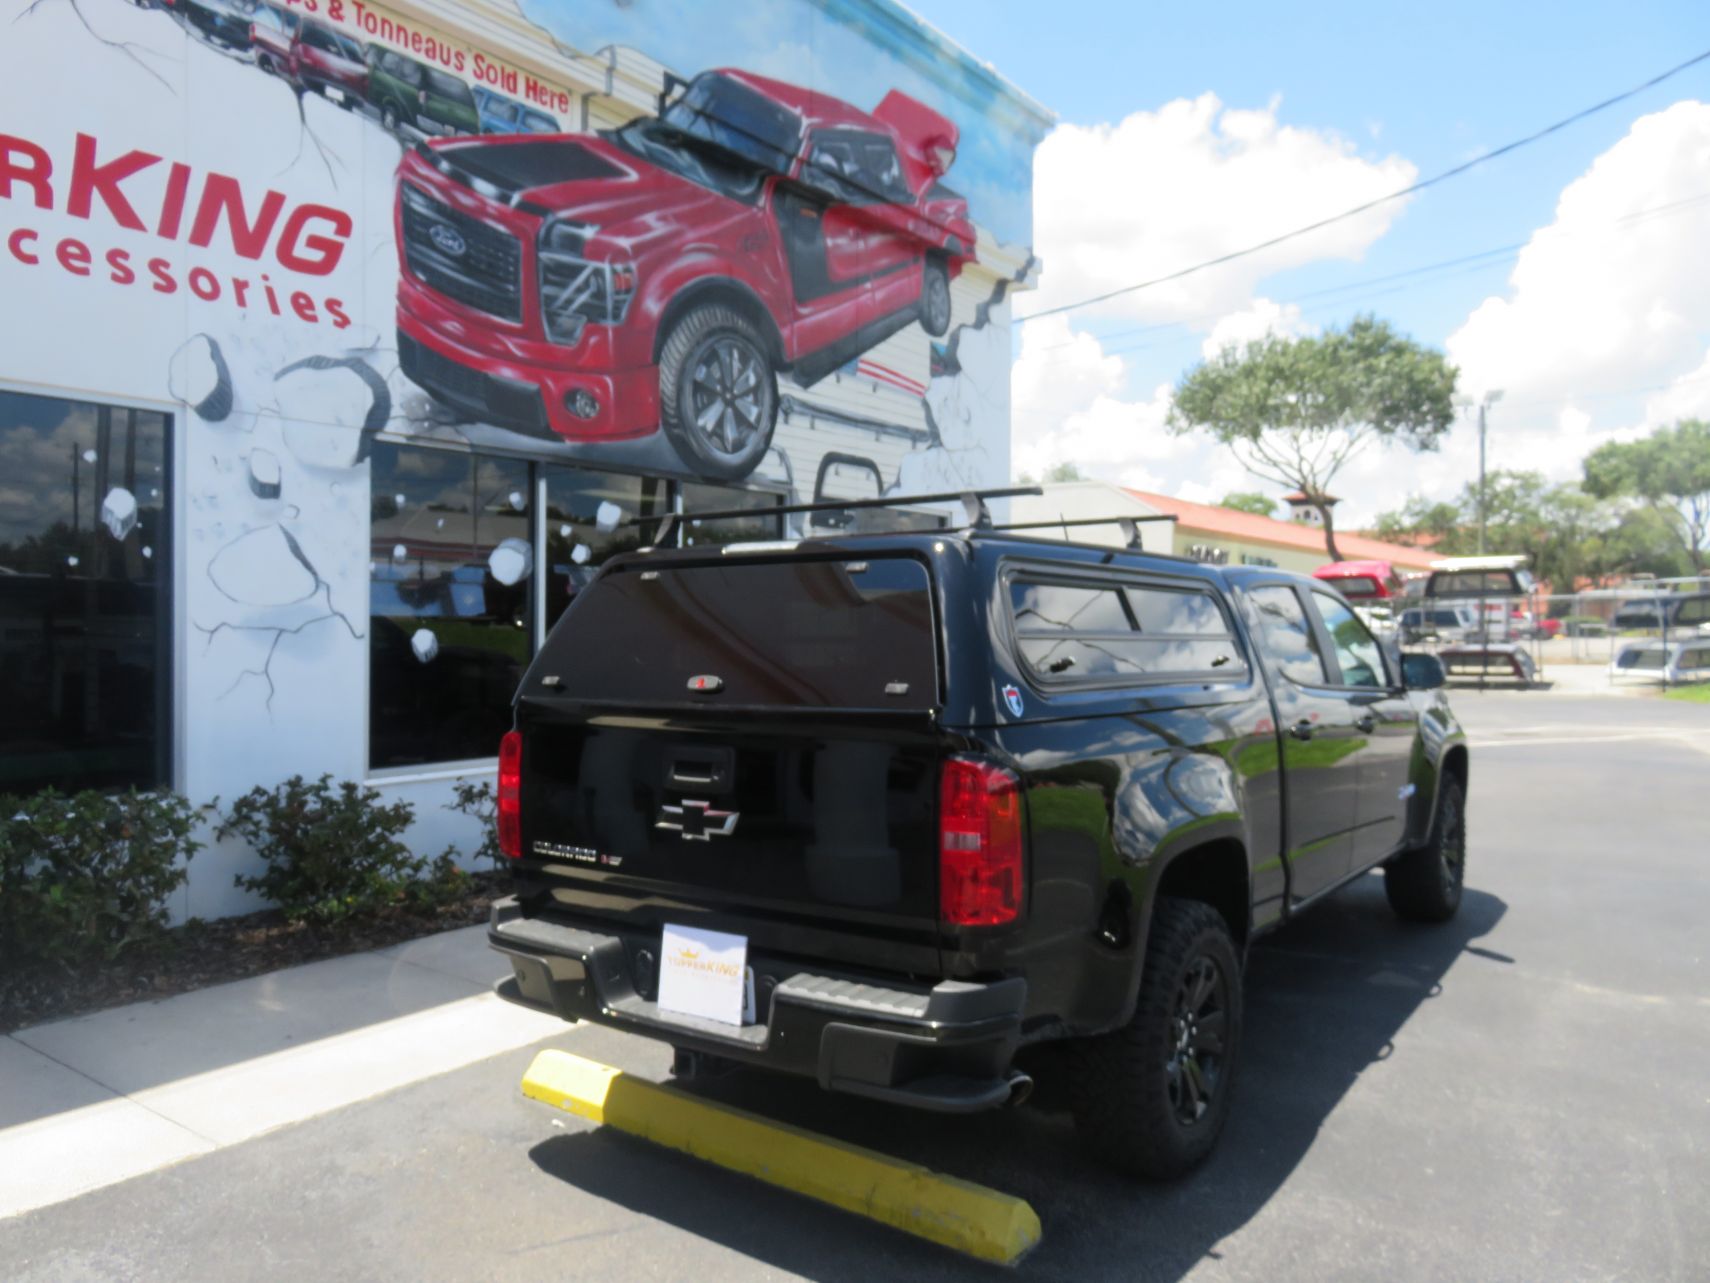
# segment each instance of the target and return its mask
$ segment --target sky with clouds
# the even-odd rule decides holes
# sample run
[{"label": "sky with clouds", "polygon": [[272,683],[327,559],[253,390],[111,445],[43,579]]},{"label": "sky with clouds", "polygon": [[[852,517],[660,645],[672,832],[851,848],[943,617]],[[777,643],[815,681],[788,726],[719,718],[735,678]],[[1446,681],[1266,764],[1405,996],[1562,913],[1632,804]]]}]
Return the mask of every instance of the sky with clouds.
[{"label": "sky with clouds", "polygon": [[[1087,474],[1202,501],[1262,486],[1208,442],[1164,431],[1172,386],[1187,368],[1225,345],[1267,333],[1310,333],[1370,310],[1451,356],[1467,393],[1504,392],[1490,413],[1490,463],[1574,479],[1587,450],[1681,416],[1710,414],[1710,62],[1595,117],[1447,183],[1241,261],[1091,307],[1018,325],[1013,387],[1016,468],[1033,470],[1071,460]],[[911,7],[1060,115],[1035,157],[1034,245],[1045,266],[1039,290],[1017,304],[1023,316],[1204,261],[1399,189],[1633,86],[1710,47],[1710,6],[1699,0],[1478,4],[1457,0],[1407,7],[1325,0],[1299,7],[1231,0],[1215,9],[1079,0],[1041,23],[1039,5],[1018,0],[912,0]],[[1339,483],[1345,521],[1364,522],[1415,494],[1447,499],[1476,473],[1476,435],[1468,420],[1432,455],[1373,447],[1350,462]]]}]

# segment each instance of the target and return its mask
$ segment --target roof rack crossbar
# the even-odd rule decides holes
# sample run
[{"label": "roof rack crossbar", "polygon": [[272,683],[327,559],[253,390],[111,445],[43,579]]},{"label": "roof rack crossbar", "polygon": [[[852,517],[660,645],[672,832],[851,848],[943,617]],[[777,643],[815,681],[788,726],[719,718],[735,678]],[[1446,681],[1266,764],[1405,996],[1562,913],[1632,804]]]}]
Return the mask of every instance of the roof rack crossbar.
[{"label": "roof rack crossbar", "polygon": [[984,503],[989,499],[1040,495],[1044,492],[1040,486],[1021,486],[881,497],[869,499],[827,500],[819,502],[666,514],[661,518],[652,516],[632,517],[620,524],[627,526],[640,526],[659,520],[653,543],[655,547],[667,544],[679,524],[686,519],[697,521],[760,518],[816,512],[883,508],[918,504],[962,502],[970,527],[990,528],[990,515]]},{"label": "roof rack crossbar", "polygon": [[1037,529],[1065,529],[1072,527],[1115,524],[1121,528],[1126,547],[1135,550],[1142,550],[1138,528],[1140,524],[1155,522],[1175,523],[1180,519],[1176,514],[1142,515],[1123,514],[1108,517],[1065,519],[1002,524],[990,528],[996,531],[1004,532]]}]

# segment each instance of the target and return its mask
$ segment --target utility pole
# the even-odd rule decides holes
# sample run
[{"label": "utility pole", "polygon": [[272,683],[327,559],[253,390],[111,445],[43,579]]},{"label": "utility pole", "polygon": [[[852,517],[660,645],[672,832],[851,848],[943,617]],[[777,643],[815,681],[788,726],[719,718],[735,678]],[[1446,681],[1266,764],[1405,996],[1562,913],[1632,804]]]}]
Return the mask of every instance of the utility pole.
[{"label": "utility pole", "polygon": [[1487,413],[1490,406],[1501,400],[1503,392],[1499,389],[1487,392],[1478,405],[1478,438],[1479,442],[1477,491],[1478,523],[1477,551],[1482,556],[1486,551],[1487,496],[1486,485],[1486,451]]}]

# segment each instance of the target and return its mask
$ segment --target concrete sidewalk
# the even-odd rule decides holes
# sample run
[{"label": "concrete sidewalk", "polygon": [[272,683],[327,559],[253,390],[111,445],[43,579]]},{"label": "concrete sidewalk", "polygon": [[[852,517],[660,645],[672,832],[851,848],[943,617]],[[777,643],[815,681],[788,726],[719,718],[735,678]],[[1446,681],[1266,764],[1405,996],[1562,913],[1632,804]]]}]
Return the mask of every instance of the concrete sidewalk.
[{"label": "concrete sidewalk", "polygon": [[483,925],[188,993],[25,1029],[0,1039],[0,1218],[48,1205],[564,1032],[564,1022],[508,1005],[489,992],[506,967],[487,947]]}]

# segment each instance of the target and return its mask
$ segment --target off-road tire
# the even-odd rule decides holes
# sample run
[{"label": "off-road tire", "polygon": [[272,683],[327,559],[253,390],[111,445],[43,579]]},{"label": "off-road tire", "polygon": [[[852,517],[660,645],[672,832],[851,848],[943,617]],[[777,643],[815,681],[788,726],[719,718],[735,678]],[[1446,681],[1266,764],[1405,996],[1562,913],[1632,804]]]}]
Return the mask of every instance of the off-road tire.
[{"label": "off-road tire", "polygon": [[[1242,1026],[1242,988],[1239,956],[1227,922],[1214,908],[1200,902],[1160,896],[1154,912],[1133,1019],[1122,1029],[1070,1045],[1070,1107],[1081,1141],[1097,1157],[1127,1174],[1147,1180],[1171,1180],[1185,1175],[1209,1156],[1227,1119]],[[1194,1121],[1184,1122],[1179,1086],[1172,1096],[1172,1081],[1179,1083],[1186,1069],[1171,1070],[1178,1064],[1178,1011],[1183,993],[1208,962],[1221,979],[1221,1016],[1214,1079],[1202,1113]],[[1197,1027],[1207,1031],[1208,1016]]]},{"label": "off-road tire", "polygon": [[[763,461],[770,447],[778,410],[777,379],[766,340],[746,317],[723,304],[709,303],[691,308],[674,322],[662,345],[659,362],[661,425],[688,470],[696,476],[719,481],[737,481],[747,477]],[[731,375],[719,358],[737,352],[746,363],[734,376],[742,390],[731,395],[752,407],[752,427],[746,413],[730,421],[749,434],[736,449],[726,449],[720,438],[722,415],[710,432],[699,424],[706,407],[697,408],[697,401],[716,395],[708,380]],[[755,376],[752,386],[745,381],[750,371]]]},{"label": "off-road tire", "polygon": [[1384,867],[1385,891],[1391,907],[1398,916],[1409,921],[1438,923],[1450,920],[1458,910],[1462,897],[1466,851],[1465,789],[1457,778],[1448,774],[1442,780],[1430,835],[1425,844],[1399,855]]},{"label": "off-road tire", "polygon": [[923,273],[921,297],[919,305],[919,319],[923,329],[932,337],[943,337],[949,331],[952,312],[948,268],[942,259],[934,257],[926,259]]}]

